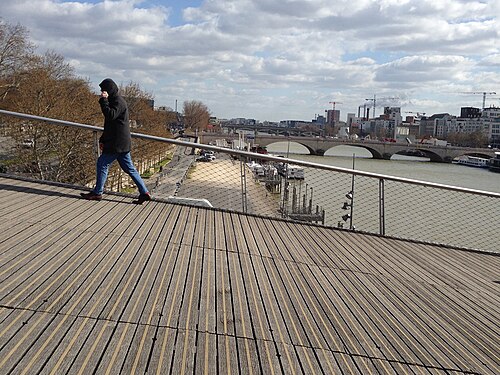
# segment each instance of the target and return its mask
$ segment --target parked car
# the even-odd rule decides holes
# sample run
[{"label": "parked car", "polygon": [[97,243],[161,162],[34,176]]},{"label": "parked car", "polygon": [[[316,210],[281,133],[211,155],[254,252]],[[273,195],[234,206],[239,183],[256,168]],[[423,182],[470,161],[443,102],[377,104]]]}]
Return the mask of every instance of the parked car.
[{"label": "parked car", "polygon": [[215,153],[213,151],[209,150],[201,150],[200,152],[200,156],[214,156],[215,158]]},{"label": "parked car", "polygon": [[197,158],[196,161],[203,162],[210,162],[214,160],[215,160],[215,156],[211,155],[204,155]]},{"label": "parked car", "polygon": [[[212,161],[216,159],[215,154],[213,151],[209,150],[201,150],[200,153],[200,157],[196,160],[199,161]],[[206,160],[201,160],[202,159],[208,159]],[[200,160],[198,160],[199,158]]]}]

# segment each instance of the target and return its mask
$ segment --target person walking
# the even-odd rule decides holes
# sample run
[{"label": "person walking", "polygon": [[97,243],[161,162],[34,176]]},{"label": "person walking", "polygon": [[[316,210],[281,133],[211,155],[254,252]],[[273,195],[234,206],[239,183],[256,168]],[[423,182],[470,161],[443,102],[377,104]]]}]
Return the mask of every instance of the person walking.
[{"label": "person walking", "polygon": [[96,183],[94,189],[87,193],[80,193],[84,199],[90,200],[101,201],[109,169],[112,163],[117,160],[122,170],[130,176],[138,188],[139,192],[139,197],[133,203],[141,204],[152,199],[149,192],[132,161],[130,152],[131,148],[131,139],[129,119],[129,113],[126,101],[119,93],[119,89],[116,83],[111,78],[106,78],[99,84],[101,91],[99,102],[104,118],[104,128],[103,133],[99,140],[99,145],[101,152],[96,164]]}]

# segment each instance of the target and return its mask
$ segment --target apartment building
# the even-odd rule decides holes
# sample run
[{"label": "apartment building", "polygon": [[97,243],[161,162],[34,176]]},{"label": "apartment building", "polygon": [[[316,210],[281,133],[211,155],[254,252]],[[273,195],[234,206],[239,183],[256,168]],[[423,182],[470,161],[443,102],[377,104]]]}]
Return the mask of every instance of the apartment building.
[{"label": "apartment building", "polygon": [[477,132],[482,132],[488,139],[491,144],[500,144],[500,108],[495,107],[485,108],[483,111],[478,108],[468,107],[461,108],[461,117],[453,116],[447,113],[437,114],[427,117],[423,117],[420,122],[420,129],[419,133],[420,137],[425,137],[446,138],[448,134],[455,133],[465,133],[469,134]]}]

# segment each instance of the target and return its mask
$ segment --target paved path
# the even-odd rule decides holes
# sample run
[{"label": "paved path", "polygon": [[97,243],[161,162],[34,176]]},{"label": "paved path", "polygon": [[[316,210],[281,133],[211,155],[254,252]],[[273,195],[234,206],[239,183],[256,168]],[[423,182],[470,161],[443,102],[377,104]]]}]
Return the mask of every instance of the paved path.
[{"label": "paved path", "polygon": [[162,198],[166,198],[177,195],[178,190],[184,181],[186,174],[193,162],[195,157],[192,153],[192,148],[181,146],[176,146],[172,159],[168,164],[164,166],[161,172],[151,178],[154,183],[148,183],[150,189],[154,195]]},{"label": "paved path", "polygon": [[178,194],[180,196],[202,199],[207,199],[214,207],[222,209],[239,211],[243,212],[243,199],[244,189],[242,189],[242,173],[245,173],[246,181],[246,212],[256,214],[274,217],[278,217],[279,199],[279,194],[275,195],[269,194],[263,184],[255,180],[251,171],[245,165],[243,170],[239,160],[232,159],[229,155],[217,153],[216,160],[209,162],[196,162],[195,166],[180,188]]},{"label": "paved path", "polygon": [[[185,198],[201,200],[207,200],[214,207],[229,210],[243,210],[242,168],[239,161],[233,159],[227,154],[217,153],[215,161],[207,162],[194,162],[196,156],[191,154],[191,148],[177,147],[172,159],[157,175],[153,176],[150,180],[157,181],[157,185],[148,184],[154,196],[165,199],[174,196],[181,198]],[[264,186],[255,180],[250,170],[245,167],[246,181],[247,213],[252,213],[276,217],[280,216],[278,212],[279,204],[279,195],[273,195],[267,192]]]}]

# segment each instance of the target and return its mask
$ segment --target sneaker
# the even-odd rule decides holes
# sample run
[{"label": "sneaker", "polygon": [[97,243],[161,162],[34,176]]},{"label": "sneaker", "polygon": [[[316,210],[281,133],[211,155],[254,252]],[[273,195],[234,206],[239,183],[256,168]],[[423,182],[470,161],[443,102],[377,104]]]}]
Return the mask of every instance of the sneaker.
[{"label": "sneaker", "polygon": [[102,195],[94,193],[92,190],[91,192],[87,193],[80,193],[81,197],[87,200],[93,200],[98,201],[102,200]]},{"label": "sneaker", "polygon": [[145,201],[151,201],[152,199],[152,198],[149,192],[148,192],[144,194],[140,194],[137,200],[133,202],[136,204],[142,205]]}]

